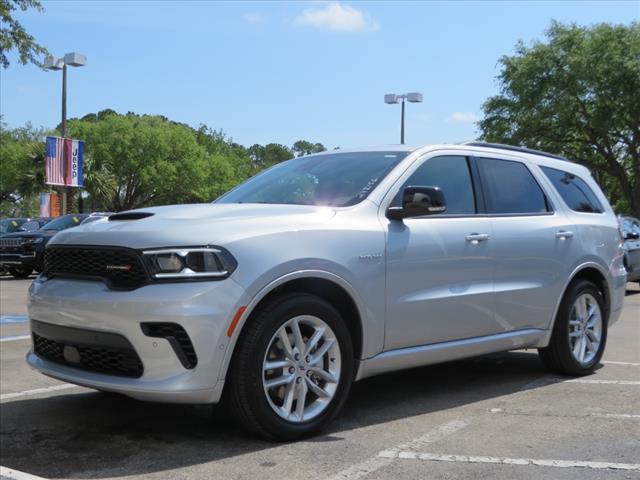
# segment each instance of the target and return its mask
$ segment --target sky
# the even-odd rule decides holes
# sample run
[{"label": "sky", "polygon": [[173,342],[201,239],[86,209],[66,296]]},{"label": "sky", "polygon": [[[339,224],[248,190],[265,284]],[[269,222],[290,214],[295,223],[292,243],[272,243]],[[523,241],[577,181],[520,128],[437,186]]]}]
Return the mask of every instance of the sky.
[{"label": "sky", "polygon": [[[399,143],[400,106],[383,103],[384,93],[422,92],[425,101],[406,105],[406,143],[413,144],[461,142],[477,138],[476,121],[481,117],[483,101],[498,92],[499,58],[513,54],[516,43],[542,40],[552,20],[588,25],[600,22],[629,23],[640,18],[640,0],[628,1],[506,2],[455,1],[447,2],[304,2],[42,1],[45,12],[18,12],[15,17],[55,56],[74,51],[87,55],[87,66],[68,70],[68,117],[79,117],[108,108],[121,112],[157,114],[195,126],[202,124],[224,131],[233,140],[247,146],[275,142],[291,146],[298,138],[322,143],[329,148]],[[61,73],[18,64],[15,55],[10,55],[11,67],[0,70],[0,113],[11,128],[29,123],[52,128],[60,122]]]}]

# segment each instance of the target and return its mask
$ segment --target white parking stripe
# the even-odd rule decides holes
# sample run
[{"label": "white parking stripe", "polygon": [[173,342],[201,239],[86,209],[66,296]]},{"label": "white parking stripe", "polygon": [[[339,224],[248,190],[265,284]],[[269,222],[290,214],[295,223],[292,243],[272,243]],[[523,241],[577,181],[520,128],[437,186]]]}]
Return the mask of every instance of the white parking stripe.
[{"label": "white parking stripe", "polygon": [[614,385],[640,385],[640,381],[624,380],[599,380],[583,379],[580,378],[576,379],[566,380],[567,383],[593,384]]},{"label": "white parking stripe", "polygon": [[561,460],[521,458],[513,458],[482,456],[458,455],[427,453],[420,453],[408,451],[400,451],[398,452],[381,452],[382,458],[401,459],[413,459],[429,461],[437,461],[461,463],[474,463],[499,464],[529,466],[529,465],[538,466],[564,468],[583,468],[603,470],[615,470],[640,471],[640,464],[635,464],[587,461]]},{"label": "white parking stripe", "polygon": [[0,342],[6,342],[13,341],[31,339],[30,335],[13,335],[15,336],[10,336],[0,337]]},{"label": "white parking stripe", "polygon": [[69,384],[62,384],[53,386],[18,392],[3,394],[0,395],[0,401],[4,401],[25,396],[29,396],[52,392],[78,387],[77,385]]},{"label": "white parking stripe", "polygon": [[569,415],[565,414],[559,415],[543,414],[536,412],[532,412],[510,411],[499,408],[491,408],[488,413],[509,415],[532,416],[561,416],[565,418],[569,417],[574,418],[584,418],[588,417],[599,418],[628,419],[640,419],[640,414],[607,413],[587,413],[583,415]]},{"label": "white parking stripe", "polygon": [[47,480],[42,477],[37,476],[6,467],[0,465],[0,476],[3,480],[6,478],[12,480]]},{"label": "white parking stripe", "polygon": [[331,476],[328,480],[354,480],[362,478],[378,470],[391,464],[396,454],[403,450],[411,450],[418,449],[441,440],[450,435],[467,426],[467,422],[460,420],[456,420],[437,427],[407,443],[399,445],[391,449],[379,452],[376,456],[354,465]]},{"label": "white parking stripe", "polygon": [[607,364],[616,365],[635,366],[640,366],[640,363],[629,362],[611,361],[603,361],[600,363]]}]

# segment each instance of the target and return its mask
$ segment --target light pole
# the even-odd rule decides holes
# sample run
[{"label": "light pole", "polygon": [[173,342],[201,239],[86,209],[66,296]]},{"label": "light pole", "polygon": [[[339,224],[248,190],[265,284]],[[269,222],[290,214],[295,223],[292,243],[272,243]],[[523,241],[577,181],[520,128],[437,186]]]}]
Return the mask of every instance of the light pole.
[{"label": "light pole", "polygon": [[[45,60],[45,69],[50,70],[62,70],[62,111],[61,134],[61,138],[66,138],[66,126],[67,116],[66,111],[67,89],[67,66],[80,67],[86,65],[86,56],[76,52],[66,53],[63,58],[55,57],[47,57]],[[67,186],[61,187],[61,214],[67,214]]]},{"label": "light pole", "polygon": [[419,103],[423,101],[423,97],[422,93],[416,92],[412,92],[405,94],[384,94],[384,102],[388,104],[397,104],[401,99],[401,128],[400,143],[404,145],[404,138],[405,110],[405,99],[412,103]]}]

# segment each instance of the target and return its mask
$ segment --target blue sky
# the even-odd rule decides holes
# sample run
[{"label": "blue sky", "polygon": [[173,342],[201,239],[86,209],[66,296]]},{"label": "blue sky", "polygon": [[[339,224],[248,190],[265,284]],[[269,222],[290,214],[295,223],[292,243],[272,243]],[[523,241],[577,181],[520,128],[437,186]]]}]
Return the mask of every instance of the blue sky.
[{"label": "blue sky", "polygon": [[[415,144],[465,141],[476,137],[475,123],[484,100],[497,92],[498,58],[513,52],[516,41],[541,39],[552,19],[586,25],[601,22],[628,23],[640,16],[640,0],[625,2],[608,1],[530,2],[266,2],[44,1],[45,13],[26,12],[16,16],[30,32],[56,56],[73,50],[87,54],[87,67],[70,69],[68,112],[70,118],[112,107],[115,111],[160,114],[195,126],[201,123],[223,130],[236,141],[245,144],[276,142],[288,145],[301,138],[323,143],[329,148],[398,143],[400,106],[383,104],[384,93],[423,92],[424,104],[407,104],[407,143]],[[61,72],[44,72],[33,66],[20,66],[11,55],[12,66],[0,72],[0,111],[11,128],[28,122],[49,127],[59,123]]]}]

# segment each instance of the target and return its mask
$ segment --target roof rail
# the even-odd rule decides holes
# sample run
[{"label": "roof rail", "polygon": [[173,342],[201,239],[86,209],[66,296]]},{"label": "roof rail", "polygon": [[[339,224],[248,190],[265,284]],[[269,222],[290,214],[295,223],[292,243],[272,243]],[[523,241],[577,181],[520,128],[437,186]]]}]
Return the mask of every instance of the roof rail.
[{"label": "roof rail", "polygon": [[476,141],[469,141],[471,142],[466,142],[462,145],[471,146],[494,148],[525,153],[539,155],[556,159],[570,162],[572,161],[563,156],[553,154],[543,151],[528,148],[497,143],[492,143]]}]

